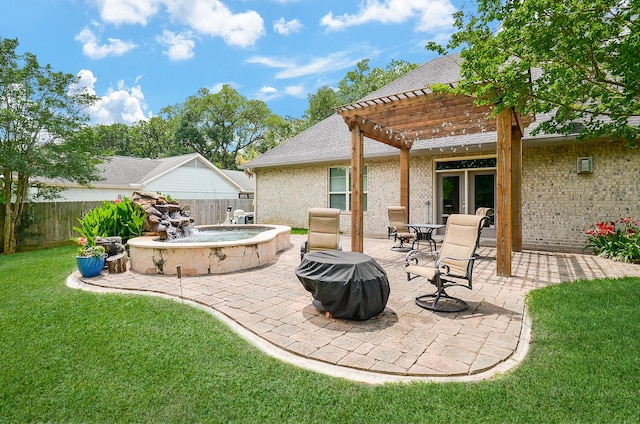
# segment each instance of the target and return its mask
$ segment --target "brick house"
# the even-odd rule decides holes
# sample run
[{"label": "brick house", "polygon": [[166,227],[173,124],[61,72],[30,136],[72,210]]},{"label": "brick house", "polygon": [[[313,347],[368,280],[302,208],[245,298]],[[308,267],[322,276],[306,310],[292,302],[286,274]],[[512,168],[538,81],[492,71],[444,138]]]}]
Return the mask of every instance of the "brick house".
[{"label": "brick house", "polygon": [[[549,250],[580,250],[585,244],[584,230],[595,222],[627,216],[640,217],[640,150],[626,148],[622,142],[605,139],[578,142],[572,136],[540,135],[533,136],[532,131],[547,117],[538,115],[522,136],[522,247]],[[342,117],[335,114],[243,166],[254,172],[256,177],[256,221],[262,223],[274,223],[306,228],[308,209],[312,207],[337,207],[341,209],[341,228],[347,233],[351,227],[349,169],[351,162],[351,134]],[[496,132],[492,129],[474,134],[448,134],[444,125],[442,133],[415,140],[410,155],[410,221],[418,223],[443,223],[448,213],[474,213],[478,207],[494,207],[496,200]],[[398,182],[400,162],[397,149],[366,138],[364,142],[365,174],[364,234],[369,237],[386,237],[387,206],[399,204]],[[365,99],[374,99],[429,87],[435,83],[454,83],[460,80],[458,54],[435,59],[371,94]],[[483,242],[490,244],[496,230],[490,228],[483,231]]]}]

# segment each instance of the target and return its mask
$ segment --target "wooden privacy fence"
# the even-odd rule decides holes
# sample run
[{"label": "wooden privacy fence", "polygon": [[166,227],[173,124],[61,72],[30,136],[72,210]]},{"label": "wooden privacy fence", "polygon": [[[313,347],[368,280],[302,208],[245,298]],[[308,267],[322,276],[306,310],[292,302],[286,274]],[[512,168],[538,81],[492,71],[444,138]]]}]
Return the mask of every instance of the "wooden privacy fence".
[{"label": "wooden privacy fence", "polygon": [[[21,232],[18,243],[18,250],[27,250],[35,248],[55,246],[67,243],[74,237],[79,235],[73,231],[73,226],[78,226],[78,218],[88,211],[102,204],[102,202],[92,201],[90,202],[64,202],[30,203],[27,209],[26,218],[31,224],[27,229]],[[180,200],[180,204],[190,211],[196,225],[213,224],[223,223],[226,219],[228,206],[232,208],[232,212],[239,209],[249,212],[254,211],[253,199],[196,199],[194,200]],[[4,223],[4,204],[0,210],[0,222]],[[0,230],[0,251],[4,242],[2,233]]]}]

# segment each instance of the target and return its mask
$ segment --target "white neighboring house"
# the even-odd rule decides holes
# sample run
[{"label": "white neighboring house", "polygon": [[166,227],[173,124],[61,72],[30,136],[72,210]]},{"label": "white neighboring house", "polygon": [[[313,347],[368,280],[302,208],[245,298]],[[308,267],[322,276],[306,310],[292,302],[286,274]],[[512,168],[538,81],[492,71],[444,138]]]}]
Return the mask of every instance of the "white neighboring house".
[{"label": "white neighboring house", "polygon": [[221,170],[197,152],[192,154],[155,159],[118,156],[113,156],[100,165],[102,180],[93,182],[90,187],[63,180],[49,181],[45,183],[65,188],[60,197],[53,200],[59,202],[112,200],[118,198],[130,197],[134,191],[143,191],[156,192],[178,200],[254,198],[255,180],[241,171]]}]

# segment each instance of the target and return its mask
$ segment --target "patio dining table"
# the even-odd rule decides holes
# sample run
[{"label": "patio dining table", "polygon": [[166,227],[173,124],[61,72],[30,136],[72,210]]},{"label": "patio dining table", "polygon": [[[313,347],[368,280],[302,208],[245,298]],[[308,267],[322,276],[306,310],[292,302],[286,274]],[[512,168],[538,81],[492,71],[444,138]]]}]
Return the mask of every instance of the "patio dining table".
[{"label": "patio dining table", "polygon": [[420,246],[420,242],[427,242],[430,248],[430,253],[434,254],[437,250],[436,242],[433,238],[433,232],[446,226],[443,224],[411,224],[406,224],[406,226],[416,234],[414,240],[412,244],[412,250],[417,250]]}]

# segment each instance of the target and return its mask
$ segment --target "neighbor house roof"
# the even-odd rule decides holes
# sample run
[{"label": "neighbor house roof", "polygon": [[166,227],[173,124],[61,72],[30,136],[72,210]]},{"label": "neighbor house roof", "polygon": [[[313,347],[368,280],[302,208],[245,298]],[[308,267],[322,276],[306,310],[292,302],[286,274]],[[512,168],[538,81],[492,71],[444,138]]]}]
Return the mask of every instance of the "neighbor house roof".
[{"label": "neighbor house roof", "polygon": [[[251,169],[278,166],[345,161],[351,159],[351,132],[341,116],[336,114],[329,117],[244,165],[242,168]],[[461,58],[459,54],[455,54],[437,58],[425,63],[412,71],[363,98],[358,102],[395,96],[418,90],[428,90],[434,83],[455,84],[461,80],[460,69]],[[411,155],[422,154],[426,155],[433,154],[485,150],[489,147],[495,148],[498,134],[494,131],[467,135],[440,136],[414,140]],[[364,137],[364,157],[369,159],[374,158],[398,156],[398,149]],[[523,140],[532,139],[531,131],[539,125],[540,118],[544,117],[538,116],[538,122],[526,128]],[[536,136],[536,141],[543,142],[546,136]]]},{"label": "neighbor house roof", "polygon": [[244,171],[230,170],[220,170],[228,177],[236,182],[236,184],[242,187],[241,192],[246,193],[251,193],[255,192],[255,180],[252,175]]},{"label": "neighbor house roof", "polygon": [[[119,156],[108,157],[103,163],[98,166],[102,180],[91,182],[92,187],[125,187],[130,188],[143,187],[151,182],[192,161],[196,160],[226,181],[241,192],[252,192],[255,185],[248,184],[233,173],[242,171],[229,171],[221,170],[201,155],[197,153],[155,159]],[[64,186],[78,186],[80,185],[66,180],[57,179],[42,182]]]}]

